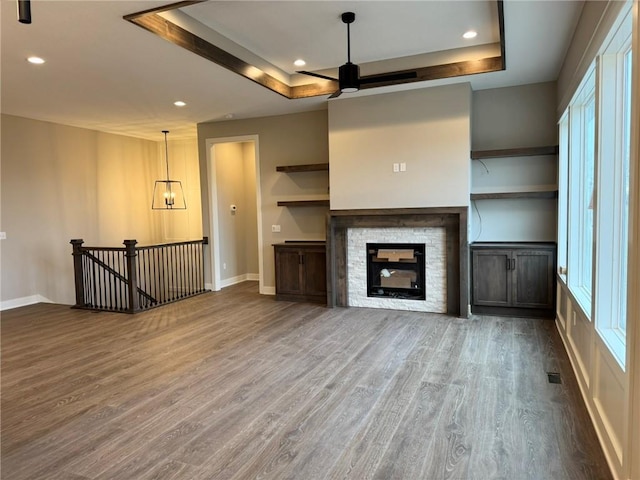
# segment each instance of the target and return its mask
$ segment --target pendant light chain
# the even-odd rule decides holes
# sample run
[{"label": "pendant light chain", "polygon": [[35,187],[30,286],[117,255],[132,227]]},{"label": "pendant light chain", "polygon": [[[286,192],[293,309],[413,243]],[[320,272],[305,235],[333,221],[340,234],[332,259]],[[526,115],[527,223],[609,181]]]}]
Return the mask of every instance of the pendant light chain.
[{"label": "pendant light chain", "polygon": [[168,153],[168,147],[167,134],[170,132],[165,130],[161,132],[164,134],[165,144],[165,153],[166,173],[166,178],[168,182],[170,179],[169,174]]}]

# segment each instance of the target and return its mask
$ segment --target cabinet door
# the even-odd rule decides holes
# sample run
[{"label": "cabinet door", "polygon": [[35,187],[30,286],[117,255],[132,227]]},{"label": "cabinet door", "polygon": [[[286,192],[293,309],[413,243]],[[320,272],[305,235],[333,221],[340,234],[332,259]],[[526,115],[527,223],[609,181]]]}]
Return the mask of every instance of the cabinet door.
[{"label": "cabinet door", "polygon": [[303,252],[303,266],[304,288],[306,295],[321,296],[326,296],[326,254],[324,249],[312,250],[310,249]]},{"label": "cabinet door", "polygon": [[511,250],[489,249],[484,250],[472,250],[473,286],[473,305],[498,306],[510,306],[511,302],[511,270],[509,270],[509,263],[511,260]]},{"label": "cabinet door", "polygon": [[276,285],[276,294],[296,294],[298,295],[303,293],[303,285],[301,275],[301,253],[296,249],[282,248],[278,248],[275,253]]},{"label": "cabinet door", "polygon": [[515,307],[538,308],[554,308],[554,269],[555,257],[553,251],[543,250],[521,250],[515,249],[513,253],[513,305]]}]

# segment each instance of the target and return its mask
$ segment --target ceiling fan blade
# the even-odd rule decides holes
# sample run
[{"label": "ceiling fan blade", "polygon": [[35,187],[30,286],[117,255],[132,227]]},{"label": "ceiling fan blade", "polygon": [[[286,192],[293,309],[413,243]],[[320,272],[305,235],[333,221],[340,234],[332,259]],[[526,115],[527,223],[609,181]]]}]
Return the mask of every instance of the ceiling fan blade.
[{"label": "ceiling fan blade", "polygon": [[331,99],[339,97],[341,94],[342,93],[340,89],[338,89],[332,94],[327,98],[330,99]]},{"label": "ceiling fan blade", "polygon": [[298,71],[295,73],[298,73],[316,77],[319,78],[338,82],[338,79],[320,74],[308,71]]},{"label": "ceiling fan blade", "polygon": [[413,72],[408,72],[385,74],[377,75],[373,75],[360,78],[359,82],[362,86],[362,84],[367,84],[389,82],[399,80],[403,80],[408,79],[417,78],[417,74],[414,70]]}]

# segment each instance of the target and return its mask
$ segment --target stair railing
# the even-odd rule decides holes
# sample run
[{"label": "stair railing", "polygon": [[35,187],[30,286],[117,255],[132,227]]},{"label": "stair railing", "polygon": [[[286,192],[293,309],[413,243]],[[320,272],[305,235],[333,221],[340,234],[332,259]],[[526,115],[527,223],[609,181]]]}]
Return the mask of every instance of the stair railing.
[{"label": "stair railing", "polygon": [[71,240],[73,251],[76,302],[74,308],[130,313],[134,313],[190,297],[207,291],[204,284],[204,245],[208,245],[208,240],[205,236],[202,240],[137,247],[137,240],[124,240],[124,247],[85,247],[82,239]]}]

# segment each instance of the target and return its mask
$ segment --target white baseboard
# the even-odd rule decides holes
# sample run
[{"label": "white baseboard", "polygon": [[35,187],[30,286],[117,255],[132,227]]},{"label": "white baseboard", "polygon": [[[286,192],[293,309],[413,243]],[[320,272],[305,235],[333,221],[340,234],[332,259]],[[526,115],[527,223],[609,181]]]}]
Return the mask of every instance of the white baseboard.
[{"label": "white baseboard", "polygon": [[[220,289],[245,281],[259,281],[259,274],[249,273],[221,281]],[[263,287],[259,293],[266,295],[275,295],[275,287]],[[214,291],[212,283],[205,283],[205,287],[207,290]]]},{"label": "white baseboard", "polygon": [[0,311],[8,310],[21,307],[39,303],[56,303],[51,300],[41,295],[30,295],[32,296],[23,297],[15,299],[3,301],[0,302]]},{"label": "white baseboard", "polygon": [[259,280],[259,274],[248,273],[250,274],[244,274],[233,277],[227,279],[221,280],[221,288],[223,288],[240,283],[247,281],[255,281]]}]

